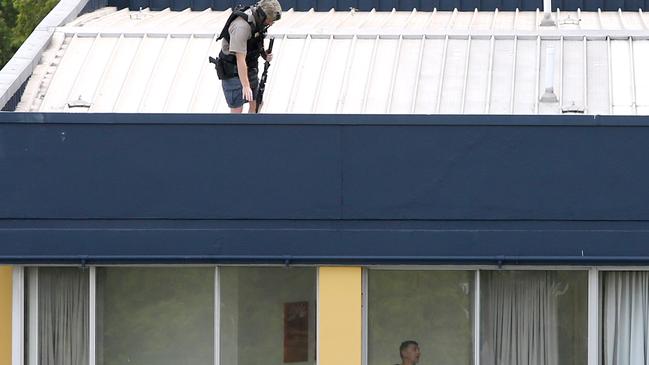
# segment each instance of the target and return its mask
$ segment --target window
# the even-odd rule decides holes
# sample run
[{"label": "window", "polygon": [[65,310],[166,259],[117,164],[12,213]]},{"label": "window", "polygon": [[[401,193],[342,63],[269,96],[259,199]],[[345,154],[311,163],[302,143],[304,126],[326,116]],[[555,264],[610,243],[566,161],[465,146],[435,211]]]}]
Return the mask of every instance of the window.
[{"label": "window", "polygon": [[647,353],[649,346],[649,272],[603,272],[603,308],[602,312],[603,318],[603,365],[618,365],[645,364],[649,363],[649,357]]},{"label": "window", "polygon": [[219,271],[220,285],[220,365],[231,365],[284,364],[288,363],[303,364],[315,364],[316,304],[316,270],[312,268],[263,268],[241,267],[221,267]]},{"label": "window", "polygon": [[587,288],[588,282],[587,271],[480,271],[481,281],[481,365],[585,365],[587,360]]},{"label": "window", "polygon": [[400,363],[399,345],[405,340],[415,340],[419,345],[422,363],[430,365],[471,365],[473,361],[473,312],[474,272],[469,271],[368,270],[368,365],[388,365]]},{"label": "window", "polygon": [[[138,364],[179,364],[257,365],[259,359],[276,364],[316,365],[316,292],[317,274],[314,268],[208,267],[181,267],[27,268],[16,283],[24,285],[24,306],[16,316],[24,316],[24,342],[17,352],[24,351],[24,365],[57,364],[85,365]],[[649,271],[621,271],[571,270],[386,270],[367,269],[367,365],[391,365],[399,363],[399,345],[406,340],[418,341],[421,352],[421,363],[428,365],[588,365],[596,365],[600,356],[602,365],[632,365],[649,363],[645,349],[649,347]],[[588,333],[596,334],[593,338],[588,348]]]},{"label": "window", "polygon": [[166,365],[189,364],[256,365],[261,361],[279,364],[316,365],[316,268],[200,267],[178,267],[26,268],[26,278],[15,281],[24,285],[24,307],[16,315],[24,318],[24,341],[21,345],[25,365],[57,364],[78,365]]},{"label": "window", "polygon": [[113,267],[97,269],[96,365],[138,364],[145,365],[208,364],[214,364],[214,268],[195,267],[191,268],[136,268]]},{"label": "window", "polygon": [[83,270],[76,268],[30,268],[27,272],[25,296],[26,309],[25,314],[25,364],[30,365],[53,364],[86,365],[88,361],[89,283],[88,270]]}]

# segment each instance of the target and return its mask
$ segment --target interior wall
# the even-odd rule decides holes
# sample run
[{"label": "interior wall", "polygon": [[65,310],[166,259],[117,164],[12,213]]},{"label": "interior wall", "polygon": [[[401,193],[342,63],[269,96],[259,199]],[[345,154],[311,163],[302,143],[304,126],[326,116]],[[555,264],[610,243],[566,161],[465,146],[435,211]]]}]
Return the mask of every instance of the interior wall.
[{"label": "interior wall", "polygon": [[368,276],[369,286],[368,317],[368,357],[369,365],[388,365],[400,363],[399,346],[404,340],[413,340],[419,342],[421,353],[420,363],[430,365],[444,365],[448,364],[469,365],[473,362],[472,348],[473,340],[473,281],[474,273],[470,271],[422,271],[400,270],[369,270]]},{"label": "interior wall", "polygon": [[130,363],[141,365],[174,365],[184,363],[213,364],[214,346],[214,269],[210,267],[165,268],[147,267],[112,267],[98,269],[97,276],[98,295],[97,300],[97,365],[113,365]]},{"label": "interior wall", "polygon": [[275,365],[284,364],[284,303],[308,301],[308,361],[290,363],[294,365],[315,364],[316,348],[315,328],[316,298],[316,273],[314,268],[286,268],[220,267],[219,272],[220,280],[221,312],[220,316],[221,324],[220,338],[221,348],[221,365]]}]

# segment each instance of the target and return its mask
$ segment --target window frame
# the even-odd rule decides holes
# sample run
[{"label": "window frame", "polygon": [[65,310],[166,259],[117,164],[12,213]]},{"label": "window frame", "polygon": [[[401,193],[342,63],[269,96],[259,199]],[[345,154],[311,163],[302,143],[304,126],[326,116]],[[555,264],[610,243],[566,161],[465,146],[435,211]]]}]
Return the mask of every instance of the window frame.
[{"label": "window frame", "polygon": [[614,271],[623,272],[627,271],[640,272],[649,272],[649,266],[625,266],[604,265],[600,266],[594,266],[589,269],[589,311],[588,315],[589,321],[588,354],[588,365],[602,365],[604,356],[603,351],[604,350],[603,343],[604,339],[603,334],[603,315],[602,311],[604,298],[601,295],[604,283],[602,279],[605,272],[610,272]]},{"label": "window frame", "polygon": [[[35,365],[31,362],[36,361],[38,348],[31,340],[38,341],[38,331],[30,330],[29,364],[25,364],[25,312],[26,284],[29,290],[38,293],[38,267],[80,267],[76,265],[18,265],[13,267],[12,321],[12,365]],[[96,318],[97,268],[108,267],[162,267],[166,268],[175,267],[214,267],[214,322],[213,326],[214,334],[214,365],[219,365],[219,326],[220,306],[218,301],[220,292],[218,270],[219,266],[213,265],[94,265],[84,267],[88,269],[89,290],[88,351],[88,365],[96,365]],[[38,324],[37,310],[35,315],[30,313],[30,328]],[[38,305],[37,296],[29,295],[30,307]],[[25,273],[29,270],[34,270],[35,275],[30,275],[28,284]]]},{"label": "window frame", "polygon": [[12,273],[12,365],[24,365],[24,301],[25,297],[24,288],[24,274],[25,270],[23,266],[14,266]]},{"label": "window frame", "polygon": [[[61,267],[84,268],[88,270],[89,289],[88,352],[88,365],[96,365],[96,324],[97,314],[96,310],[97,286],[97,268],[133,267],[162,268],[208,267],[214,269],[214,321],[213,325],[214,341],[214,365],[220,365],[220,321],[221,315],[220,294],[220,277],[219,273],[221,267],[253,267],[284,268],[286,265],[203,265],[152,264],[154,265],[89,265],[85,266],[73,265],[13,265],[12,282],[12,365],[31,365],[31,359],[36,360],[38,355],[38,346],[30,342],[29,364],[25,364],[25,311],[26,287],[38,294],[38,275],[30,275],[31,284],[26,281],[26,272],[33,269],[36,274],[40,267]],[[316,277],[315,287],[316,293],[316,302],[319,301],[319,284],[318,265],[296,265],[293,267],[315,267]],[[320,365],[319,336],[315,336],[316,355],[315,364]],[[38,325],[37,310],[36,315],[30,317],[30,325]],[[316,304],[316,331],[319,326],[319,306]],[[38,342],[38,331],[31,330],[29,334],[31,340],[34,333]],[[38,305],[37,296],[30,295],[30,300],[36,300],[32,304]]]},{"label": "window frame", "polygon": [[369,334],[368,319],[368,274],[370,270],[434,271],[474,271],[475,291],[473,294],[474,300],[473,345],[473,365],[480,365],[480,322],[481,318],[480,311],[480,272],[485,271],[582,271],[587,273],[587,285],[588,289],[587,298],[587,354],[587,365],[601,365],[601,353],[602,349],[601,342],[601,305],[600,290],[601,280],[600,271],[619,271],[623,268],[627,271],[649,271],[649,267],[595,266],[573,266],[539,265],[535,266],[527,265],[452,265],[410,265],[406,266],[392,265],[367,265],[362,268],[363,272],[362,291],[363,300],[362,311],[362,358],[361,365],[368,365]]},{"label": "window frame", "polygon": [[[590,266],[566,266],[548,265],[530,266],[505,265],[499,266],[491,265],[366,265],[362,267],[362,353],[361,365],[368,365],[368,270],[455,271],[473,271],[475,276],[473,340],[474,339],[473,353],[474,365],[480,365],[479,355],[480,351],[480,273],[484,271],[507,270],[529,271],[533,270],[548,271],[586,271],[588,276],[587,309],[588,313],[587,328],[587,365],[602,365],[602,338],[601,295],[602,273],[610,271],[649,271],[649,266],[618,266],[614,265]],[[89,365],[96,365],[96,269],[102,267],[214,267],[214,365],[220,365],[220,283],[219,268],[224,266],[251,267],[284,267],[280,265],[162,265],[87,265],[89,278]],[[31,268],[48,267],[80,267],[76,265],[15,265],[12,272],[12,365],[34,365],[25,361],[25,301],[27,297],[26,285],[27,281],[26,271]],[[320,339],[316,335],[316,365],[320,365],[319,349]],[[30,359],[35,357],[32,352],[37,351],[36,342],[30,342]],[[319,303],[319,277],[316,273],[316,300]],[[316,328],[320,328],[319,324],[319,306],[316,305]],[[29,324],[37,323],[37,319],[32,316]],[[319,266],[298,265],[308,267],[316,267],[316,272]],[[38,279],[32,279],[35,283],[37,289]],[[31,301],[38,299],[31,294]],[[39,341],[36,334],[35,341]]]}]

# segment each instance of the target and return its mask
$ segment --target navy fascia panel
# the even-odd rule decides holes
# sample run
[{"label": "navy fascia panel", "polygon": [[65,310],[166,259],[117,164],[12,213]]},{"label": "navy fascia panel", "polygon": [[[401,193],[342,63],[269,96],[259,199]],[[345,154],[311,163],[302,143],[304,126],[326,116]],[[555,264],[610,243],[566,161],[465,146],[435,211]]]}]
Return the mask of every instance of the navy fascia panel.
[{"label": "navy fascia panel", "polygon": [[315,264],[475,264],[500,265],[649,265],[649,227],[646,223],[594,222],[471,222],[337,221],[300,222],[276,221],[192,221],[129,220],[131,221],[0,221],[0,263],[61,263],[82,264],[105,263],[201,263],[306,265]]},{"label": "navy fascia panel", "polygon": [[137,262],[328,263],[494,263],[649,264],[649,152],[649,122],[646,117],[558,116],[337,115],[245,115],[0,113],[0,262]]},{"label": "navy fascia panel", "polygon": [[[410,11],[416,9],[423,11],[431,11],[435,9],[442,11],[451,11],[455,9],[463,11],[472,11],[476,9],[483,11],[489,11],[497,9],[504,11],[513,11],[517,9],[524,11],[533,11],[544,8],[541,0],[395,0],[280,0],[284,10],[292,8],[298,11],[306,11],[313,8],[317,11],[328,11],[333,8],[339,11],[348,11],[353,8],[362,11],[368,11],[374,9],[378,11],[390,11],[394,9],[401,11]],[[190,8],[195,11],[200,11],[210,8],[214,10],[224,10],[240,4],[246,5],[255,2],[250,0],[108,0],[108,6],[114,6],[120,8],[128,7],[132,10],[147,8],[158,11],[169,8],[173,11],[180,11]],[[578,9],[585,11],[596,11],[600,9],[604,11],[616,11],[620,9],[627,11],[638,11],[638,9],[647,9],[649,0],[552,0],[553,9],[559,8],[568,11],[574,11]]]}]

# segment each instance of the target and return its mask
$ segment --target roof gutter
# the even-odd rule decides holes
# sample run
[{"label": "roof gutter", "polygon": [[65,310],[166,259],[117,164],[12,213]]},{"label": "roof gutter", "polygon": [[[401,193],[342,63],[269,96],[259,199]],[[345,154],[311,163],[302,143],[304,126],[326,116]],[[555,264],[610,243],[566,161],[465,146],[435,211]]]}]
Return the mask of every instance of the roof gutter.
[{"label": "roof gutter", "polygon": [[76,18],[89,2],[89,0],[61,0],[54,8],[38,25],[6,65],[0,71],[0,110],[4,108],[7,103],[28,79],[40,61],[41,56],[44,50],[50,42],[51,38],[57,27],[65,24]]},{"label": "roof gutter", "polygon": [[209,255],[64,255],[24,255],[20,256],[0,256],[0,263],[9,264],[78,264],[82,266],[98,264],[205,264],[271,264],[288,266],[293,265],[368,265],[387,264],[396,265],[401,264],[408,265],[421,264],[436,265],[451,264],[462,265],[471,264],[494,265],[500,267],[504,265],[545,265],[549,264],[568,265],[649,265],[649,256],[507,256],[503,255],[487,256],[349,256],[315,255],[304,256],[298,255],[239,255],[233,256]]}]

